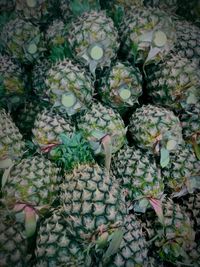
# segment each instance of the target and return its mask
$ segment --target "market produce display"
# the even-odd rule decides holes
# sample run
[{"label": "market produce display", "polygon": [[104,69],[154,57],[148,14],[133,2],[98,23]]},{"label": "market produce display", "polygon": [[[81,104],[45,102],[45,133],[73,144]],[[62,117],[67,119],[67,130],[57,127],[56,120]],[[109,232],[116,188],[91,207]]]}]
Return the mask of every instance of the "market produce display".
[{"label": "market produce display", "polygon": [[200,267],[200,27],[200,0],[79,0],[0,0],[0,267],[181,267],[185,266]]}]

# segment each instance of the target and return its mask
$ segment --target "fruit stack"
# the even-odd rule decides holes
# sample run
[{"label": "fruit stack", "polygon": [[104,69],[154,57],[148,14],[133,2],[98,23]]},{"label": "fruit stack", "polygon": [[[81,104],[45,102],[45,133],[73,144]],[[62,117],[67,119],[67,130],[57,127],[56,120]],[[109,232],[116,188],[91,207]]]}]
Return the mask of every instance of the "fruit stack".
[{"label": "fruit stack", "polygon": [[13,0],[8,1],[0,0],[0,194],[0,267],[115,267],[200,266],[200,37],[200,2],[196,0],[189,1],[169,0],[127,0],[79,0]]}]

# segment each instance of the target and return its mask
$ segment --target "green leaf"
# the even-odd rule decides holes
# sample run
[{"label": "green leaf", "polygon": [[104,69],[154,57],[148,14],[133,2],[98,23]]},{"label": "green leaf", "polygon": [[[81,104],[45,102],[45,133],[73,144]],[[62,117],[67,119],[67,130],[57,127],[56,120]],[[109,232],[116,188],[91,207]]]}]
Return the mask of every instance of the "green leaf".
[{"label": "green leaf", "polygon": [[169,158],[170,160],[169,155],[169,151],[167,149],[163,148],[162,148],[160,152],[160,164],[162,168],[166,167],[169,163]]},{"label": "green leaf", "polygon": [[103,257],[105,262],[106,261],[110,258],[110,257],[116,253],[117,253],[117,252],[120,247],[121,241],[122,243],[123,236],[124,234],[122,230],[116,230],[112,235],[112,240],[111,238],[110,244]]},{"label": "green leaf", "polygon": [[103,138],[101,142],[104,148],[105,158],[105,167],[108,172],[110,171],[111,160],[112,156],[112,141],[110,136],[108,135],[107,135],[104,137]]},{"label": "green leaf", "polygon": [[27,207],[24,209],[25,213],[25,229],[26,235],[28,238],[34,235],[34,234],[36,230],[37,223],[36,214],[34,209],[30,207]]},{"label": "green leaf", "polygon": [[199,145],[195,142],[193,142],[193,146],[197,159],[200,160],[200,145]]},{"label": "green leaf", "polygon": [[2,182],[1,180],[2,187],[1,185],[2,189],[3,189],[7,181],[10,174],[10,172],[12,168],[14,165],[12,161],[10,160],[9,164],[9,168],[5,170],[2,177]]}]

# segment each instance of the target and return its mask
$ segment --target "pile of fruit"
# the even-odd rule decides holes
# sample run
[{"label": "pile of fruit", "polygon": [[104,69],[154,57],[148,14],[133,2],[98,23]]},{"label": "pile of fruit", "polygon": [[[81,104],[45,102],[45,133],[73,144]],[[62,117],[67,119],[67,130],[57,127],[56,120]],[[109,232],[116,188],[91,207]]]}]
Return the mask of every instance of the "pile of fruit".
[{"label": "pile of fruit", "polygon": [[200,266],[200,28],[200,1],[158,0],[101,0],[0,0],[0,204],[0,267],[115,267]]}]

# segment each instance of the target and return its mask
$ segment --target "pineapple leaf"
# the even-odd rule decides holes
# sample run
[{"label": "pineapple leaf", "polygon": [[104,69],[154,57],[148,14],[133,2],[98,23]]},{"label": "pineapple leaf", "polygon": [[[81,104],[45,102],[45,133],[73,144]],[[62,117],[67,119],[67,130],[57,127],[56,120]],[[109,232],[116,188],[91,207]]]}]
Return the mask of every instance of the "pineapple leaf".
[{"label": "pineapple leaf", "polygon": [[24,209],[25,213],[25,229],[26,235],[28,238],[34,235],[35,231],[36,231],[37,221],[36,214],[34,209],[30,207],[27,207]]},{"label": "pineapple leaf", "polygon": [[170,160],[169,155],[169,151],[167,149],[163,148],[161,148],[160,155],[160,164],[162,168],[166,167],[169,163],[169,158]]},{"label": "pineapple leaf", "polygon": [[196,156],[199,161],[200,159],[200,145],[199,145],[195,142],[193,142],[193,145]]},{"label": "pineapple leaf", "polygon": [[71,137],[67,136],[68,135],[62,134],[60,136],[60,140],[61,144],[57,146],[52,149],[51,150],[49,154],[51,160],[55,161],[58,166],[62,168],[64,172],[69,172],[73,170],[76,166],[80,164],[93,163],[94,161],[93,155],[90,147],[89,143],[85,140],[80,132],[78,132]]},{"label": "pineapple leaf", "polygon": [[157,199],[149,198],[149,201],[156,213],[162,225],[163,223],[164,225],[164,218],[162,206],[162,202],[161,201]]},{"label": "pineapple leaf", "polygon": [[2,190],[5,185],[7,181],[11,170],[14,165],[11,159],[7,159],[6,162],[7,160],[8,167],[4,172],[2,178],[1,185],[1,189],[2,187]]},{"label": "pineapple leaf", "polygon": [[118,250],[122,241],[123,237],[124,234],[122,230],[116,230],[112,235],[110,243],[108,248],[105,253],[103,257],[104,258],[104,262],[107,262],[111,256],[112,256],[116,253],[117,253]]},{"label": "pineapple leaf", "polygon": [[105,156],[105,167],[108,172],[109,172],[111,163],[112,153],[112,141],[110,136],[108,135],[107,135],[103,137],[101,141],[102,144],[104,148]]}]

